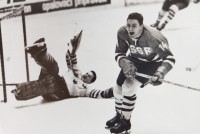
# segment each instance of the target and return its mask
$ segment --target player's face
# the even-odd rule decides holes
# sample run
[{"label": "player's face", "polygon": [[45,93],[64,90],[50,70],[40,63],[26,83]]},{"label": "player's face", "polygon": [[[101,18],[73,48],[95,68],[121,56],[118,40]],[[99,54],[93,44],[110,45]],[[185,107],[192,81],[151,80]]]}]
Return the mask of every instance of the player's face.
[{"label": "player's face", "polygon": [[141,33],[143,29],[143,25],[140,25],[138,21],[139,20],[133,19],[128,19],[127,22],[127,28],[129,35],[131,38],[135,38],[139,36]]},{"label": "player's face", "polygon": [[83,78],[81,78],[83,82],[87,83],[88,84],[93,83],[91,82],[94,77],[94,75],[91,71],[89,72],[88,72],[81,77]]}]

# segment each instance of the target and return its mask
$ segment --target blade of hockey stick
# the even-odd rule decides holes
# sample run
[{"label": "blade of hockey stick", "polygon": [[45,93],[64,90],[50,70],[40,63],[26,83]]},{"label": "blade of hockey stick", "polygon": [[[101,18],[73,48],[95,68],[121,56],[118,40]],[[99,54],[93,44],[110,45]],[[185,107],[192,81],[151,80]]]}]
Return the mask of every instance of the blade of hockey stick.
[{"label": "blade of hockey stick", "polygon": [[198,68],[200,64],[200,62],[194,67],[188,67],[187,66],[186,71],[194,71],[198,70]]},{"label": "blade of hockey stick", "polygon": [[[168,81],[163,79],[159,79],[159,81],[163,82],[174,85],[185,88],[194,90],[199,91],[200,91],[200,89],[195,88],[187,86],[180,84]],[[136,72],[136,75],[142,77],[150,79],[152,78],[152,76],[140,73]]]}]

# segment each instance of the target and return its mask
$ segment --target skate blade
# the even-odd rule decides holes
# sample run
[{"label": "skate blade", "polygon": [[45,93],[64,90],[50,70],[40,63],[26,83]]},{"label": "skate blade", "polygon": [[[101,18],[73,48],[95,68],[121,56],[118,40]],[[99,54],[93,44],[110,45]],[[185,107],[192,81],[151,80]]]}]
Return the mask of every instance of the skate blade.
[{"label": "skate blade", "polygon": [[127,131],[125,131],[121,133],[110,133],[113,134],[130,134],[132,132],[129,130]]}]

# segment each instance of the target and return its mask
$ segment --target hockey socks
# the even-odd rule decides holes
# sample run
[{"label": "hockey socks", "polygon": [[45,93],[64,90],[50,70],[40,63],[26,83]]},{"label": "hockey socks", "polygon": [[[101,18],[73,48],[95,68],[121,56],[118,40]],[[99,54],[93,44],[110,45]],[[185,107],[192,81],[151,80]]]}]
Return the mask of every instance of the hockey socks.
[{"label": "hockey socks", "polygon": [[94,98],[110,98],[114,97],[113,94],[113,87],[110,88],[103,91],[94,89],[90,92],[89,97]]},{"label": "hockey socks", "polygon": [[132,95],[134,96],[125,96],[123,97],[122,110],[122,114],[126,119],[130,119],[132,112],[135,106],[136,96],[136,94]]}]

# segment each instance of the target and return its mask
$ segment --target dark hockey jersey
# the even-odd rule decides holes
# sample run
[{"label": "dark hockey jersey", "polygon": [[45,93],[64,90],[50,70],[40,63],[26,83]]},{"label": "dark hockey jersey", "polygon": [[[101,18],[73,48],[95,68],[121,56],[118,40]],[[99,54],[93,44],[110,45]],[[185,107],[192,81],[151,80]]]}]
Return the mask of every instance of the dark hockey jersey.
[{"label": "dark hockey jersey", "polygon": [[144,26],[143,30],[141,34],[138,38],[134,39],[134,38],[131,39],[128,34],[127,28],[128,27],[124,26],[120,28],[117,35],[118,41],[117,46],[116,44],[115,57],[116,61],[118,62],[120,58],[125,57],[128,50],[130,51],[129,54],[133,62],[143,63],[144,62],[163,62],[164,67],[167,64],[173,67],[175,60],[173,55],[170,50],[167,39],[158,31],[154,29]]}]

